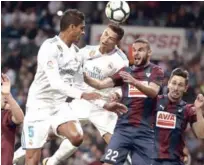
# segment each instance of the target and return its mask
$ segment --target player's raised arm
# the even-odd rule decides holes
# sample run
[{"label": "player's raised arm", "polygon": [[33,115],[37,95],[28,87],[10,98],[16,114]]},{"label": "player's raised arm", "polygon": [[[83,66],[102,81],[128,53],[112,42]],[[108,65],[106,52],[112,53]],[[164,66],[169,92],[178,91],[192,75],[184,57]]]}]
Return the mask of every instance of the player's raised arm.
[{"label": "player's raised arm", "polygon": [[203,139],[204,137],[204,119],[203,115],[204,109],[204,96],[201,94],[199,94],[196,99],[194,103],[195,112],[197,120],[197,121],[192,124],[192,128],[197,137]]},{"label": "player's raised arm", "polygon": [[6,103],[4,107],[6,107],[4,108],[10,110],[12,115],[11,119],[15,124],[19,124],[23,122],[24,116],[22,109],[20,107],[13,97],[10,92],[11,84],[10,86],[10,81],[7,75],[3,74],[1,76],[2,89],[1,87],[2,97]]},{"label": "player's raised arm", "polygon": [[[45,43],[47,44],[42,45],[40,50],[39,52],[38,59],[40,62],[48,78],[48,80],[50,84],[53,89],[58,90],[63,93],[72,98],[83,98],[89,100],[100,98],[100,95],[98,95],[95,93],[85,93],[78,89],[69,85],[65,84],[61,78],[59,72],[59,68],[56,55],[56,50],[51,44]],[[43,58],[44,53],[45,54],[49,54],[50,55],[45,58]]]}]

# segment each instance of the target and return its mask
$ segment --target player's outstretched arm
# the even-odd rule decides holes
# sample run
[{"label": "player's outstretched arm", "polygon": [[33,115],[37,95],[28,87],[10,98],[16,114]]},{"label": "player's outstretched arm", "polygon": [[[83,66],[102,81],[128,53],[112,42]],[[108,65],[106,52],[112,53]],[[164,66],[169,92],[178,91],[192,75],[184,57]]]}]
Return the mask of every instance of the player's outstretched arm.
[{"label": "player's outstretched arm", "polygon": [[19,124],[23,122],[24,116],[23,112],[19,105],[18,104],[12,96],[10,92],[10,90],[11,86],[10,81],[7,75],[3,74],[1,76],[2,89],[1,87],[2,92],[2,96],[3,98],[1,99],[5,99],[6,104],[5,108],[11,111],[12,115],[12,120],[15,124]]},{"label": "player's outstretched arm", "polygon": [[89,85],[94,88],[99,89],[99,90],[102,89],[113,87],[114,87],[114,83],[112,79],[110,77],[103,79],[105,80],[100,80],[92,78],[89,76],[84,72],[83,75],[84,73],[84,81]]},{"label": "player's outstretched arm", "polygon": [[196,113],[197,121],[193,123],[192,128],[194,132],[198,138],[204,139],[204,119],[203,115],[204,111],[204,96],[201,94],[199,94],[196,99],[194,103],[195,113]]}]

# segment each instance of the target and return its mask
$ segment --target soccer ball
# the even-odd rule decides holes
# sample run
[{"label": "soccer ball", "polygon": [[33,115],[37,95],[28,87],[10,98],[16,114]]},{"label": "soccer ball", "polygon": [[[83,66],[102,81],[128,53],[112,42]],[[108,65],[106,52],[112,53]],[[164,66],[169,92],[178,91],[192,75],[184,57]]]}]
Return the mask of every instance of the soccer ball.
[{"label": "soccer ball", "polygon": [[130,9],[128,4],[127,2],[118,0],[119,1],[112,1],[108,2],[105,9],[105,13],[108,19],[113,22],[118,24],[123,22],[128,18],[130,13]]}]

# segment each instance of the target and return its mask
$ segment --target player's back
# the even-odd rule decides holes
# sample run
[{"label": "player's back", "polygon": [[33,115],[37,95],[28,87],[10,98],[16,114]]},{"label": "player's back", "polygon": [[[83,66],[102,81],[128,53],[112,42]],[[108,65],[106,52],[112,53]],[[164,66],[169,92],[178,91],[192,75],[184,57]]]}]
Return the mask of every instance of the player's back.
[{"label": "player's back", "polygon": [[[70,48],[57,36],[53,37],[55,38],[51,38],[44,41],[39,50],[37,60],[37,70],[33,81],[30,87],[28,95],[27,106],[32,106],[34,105],[40,107],[38,108],[48,107],[52,108],[57,104],[58,104],[63,100],[65,100],[67,96],[66,96],[61,92],[56,90],[52,87],[50,82],[55,80],[55,74],[59,74],[61,79],[66,83],[72,84],[74,81],[73,77],[75,73],[79,70],[80,62],[79,63],[76,57],[76,52],[75,45],[72,44]],[[48,76],[47,71],[49,71],[53,72],[53,76]]]},{"label": "player's back", "polygon": [[[129,64],[129,62],[125,54],[119,48],[115,47],[110,53],[102,54],[99,50],[99,46],[90,46],[88,45],[79,51],[79,53],[82,59],[83,67],[83,71],[87,73],[89,76],[93,78],[102,80],[103,79],[113,75],[114,74],[123,67],[128,66]],[[84,83],[83,86],[86,90],[96,90]],[[112,90],[110,89],[105,89],[100,91],[100,92],[105,93],[109,92]]]}]

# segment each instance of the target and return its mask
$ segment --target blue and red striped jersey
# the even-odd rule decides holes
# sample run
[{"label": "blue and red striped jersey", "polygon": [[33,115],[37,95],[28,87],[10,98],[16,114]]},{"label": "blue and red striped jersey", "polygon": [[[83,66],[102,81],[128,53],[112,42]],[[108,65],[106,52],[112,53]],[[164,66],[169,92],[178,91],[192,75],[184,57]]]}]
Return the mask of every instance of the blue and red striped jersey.
[{"label": "blue and red striped jersey", "polygon": [[157,99],[156,113],[155,118],[156,118],[155,123],[155,132],[156,146],[157,158],[160,159],[183,159],[183,150],[185,145],[184,140],[184,132],[189,122],[192,125],[197,120],[196,117],[195,110],[192,109],[193,105],[187,103],[181,100],[181,101],[176,103],[172,102],[169,100],[167,95],[160,95]]},{"label": "blue and red striped jersey", "polygon": [[161,86],[163,82],[164,74],[163,70],[158,66],[154,64],[151,63],[144,67],[127,67],[123,68],[111,77],[113,80],[115,84],[115,86],[121,86],[122,90],[122,98],[121,103],[125,104],[128,108],[128,113],[125,114],[119,117],[116,126],[129,125],[131,125],[137,127],[145,127],[152,128],[153,119],[154,119],[152,110],[154,109],[156,100],[151,98],[147,96],[136,88],[136,87],[127,83],[123,82],[123,80],[120,76],[119,73],[121,70],[130,73],[135,79],[140,80],[140,82],[147,85],[151,82],[152,82]]}]

